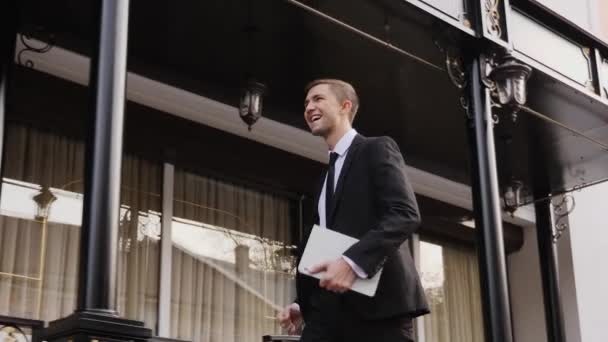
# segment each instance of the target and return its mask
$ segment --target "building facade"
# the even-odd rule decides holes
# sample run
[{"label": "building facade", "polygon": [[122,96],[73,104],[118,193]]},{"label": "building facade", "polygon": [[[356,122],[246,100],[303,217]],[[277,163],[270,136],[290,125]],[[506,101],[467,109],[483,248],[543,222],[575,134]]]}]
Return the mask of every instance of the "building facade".
[{"label": "building facade", "polygon": [[[120,1],[77,2],[64,0],[46,3],[8,1],[1,10],[5,23],[0,97],[3,141],[0,210],[0,325],[0,340],[38,338],[50,341],[125,341],[130,340],[261,341],[263,335],[283,335],[274,315],[295,298],[296,247],[312,218],[314,190],[328,157],[322,141],[308,134],[302,115],[303,87],[311,79],[330,76],[351,81],[362,97],[362,107],[354,126],[361,134],[393,136],[403,152],[422,213],[423,226],[410,242],[433,313],[416,321],[417,339],[424,342],[497,341],[604,341],[608,334],[600,309],[606,303],[592,263],[605,249],[600,234],[600,183],[607,179],[608,125],[608,9],[603,1],[510,0],[302,1],[288,0],[151,3]],[[253,92],[251,80],[264,84],[262,118],[245,123],[239,115],[245,91]]]}]

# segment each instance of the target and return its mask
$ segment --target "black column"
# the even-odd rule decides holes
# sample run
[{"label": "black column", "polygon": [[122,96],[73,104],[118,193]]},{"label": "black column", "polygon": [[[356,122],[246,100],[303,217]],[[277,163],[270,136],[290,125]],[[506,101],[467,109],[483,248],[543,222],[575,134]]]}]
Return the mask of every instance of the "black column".
[{"label": "black column", "polygon": [[512,335],[509,296],[507,281],[506,258],[504,245],[496,160],[494,140],[493,123],[488,91],[482,84],[480,74],[480,63],[478,58],[474,57],[468,62],[467,69],[468,76],[469,116],[467,123],[471,161],[473,200],[476,229],[478,236],[478,255],[482,289],[485,334],[487,342],[512,342]]},{"label": "black column", "polygon": [[[542,279],[546,326],[548,341],[557,342],[565,342],[565,331],[560,293],[557,250],[553,240],[553,218],[551,212],[551,206],[550,199],[546,201],[540,201],[535,204],[536,225],[540,264]],[[543,192],[543,197],[549,192]]]},{"label": "black column", "polygon": [[4,148],[4,141],[5,125],[7,109],[7,96],[8,98],[11,69],[14,63],[17,28],[18,9],[16,0],[3,0],[0,6],[0,21],[4,26],[0,33],[0,112],[0,175],[2,171]]},{"label": "black column", "polygon": [[128,27],[128,0],[102,0],[101,5],[101,19],[96,50],[92,59],[90,73],[90,87],[93,110],[94,114],[89,126],[85,165],[85,191],[83,217],[83,229],[81,239],[81,256],[78,311],[100,312],[115,315],[115,285],[117,243],[120,200],[120,186],[124,113]]},{"label": "black column", "polygon": [[91,67],[90,88],[92,98],[93,116],[89,126],[85,165],[85,187],[83,221],[81,239],[80,267],[77,311],[71,316],[51,323],[44,333],[44,339],[50,342],[68,341],[81,342],[94,340],[119,342],[124,341],[146,341],[151,334],[150,330],[143,327],[143,322],[129,320],[118,317],[115,305],[118,229],[120,201],[120,187],[125,94],[129,0],[100,0],[100,22],[95,51],[92,57]]}]

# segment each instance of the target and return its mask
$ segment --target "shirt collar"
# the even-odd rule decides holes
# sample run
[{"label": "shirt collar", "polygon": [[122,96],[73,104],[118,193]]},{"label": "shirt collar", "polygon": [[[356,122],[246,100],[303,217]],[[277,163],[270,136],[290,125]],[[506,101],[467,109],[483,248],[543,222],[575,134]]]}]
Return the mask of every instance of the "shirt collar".
[{"label": "shirt collar", "polygon": [[335,147],[333,151],[329,151],[328,153],[332,152],[336,152],[339,156],[343,156],[348,150],[357,134],[358,134],[356,130],[352,127],[338,142]]}]

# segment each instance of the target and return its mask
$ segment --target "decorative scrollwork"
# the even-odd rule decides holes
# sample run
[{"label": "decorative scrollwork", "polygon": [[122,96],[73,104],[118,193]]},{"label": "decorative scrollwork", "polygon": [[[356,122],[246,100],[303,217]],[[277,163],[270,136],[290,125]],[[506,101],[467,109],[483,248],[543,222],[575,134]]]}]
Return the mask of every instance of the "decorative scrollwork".
[{"label": "decorative scrollwork", "polygon": [[498,97],[497,90],[497,86],[495,81],[490,78],[490,74],[494,68],[497,64],[495,55],[490,56],[486,55],[482,55],[481,60],[481,80],[484,85],[490,92],[490,107],[492,111],[491,116],[494,125],[498,125],[500,121],[499,116],[494,112],[494,108],[502,108],[502,105],[494,100]]},{"label": "decorative scrollwork", "polygon": [[450,36],[447,30],[443,28],[437,28],[434,36],[433,41],[439,51],[445,54],[445,64],[447,73],[450,80],[459,90],[463,90],[467,86],[467,81],[464,64],[464,60],[462,54],[454,37]]},{"label": "decorative scrollwork", "polygon": [[[49,39],[47,43],[40,42],[35,40],[28,34],[22,34],[18,36],[23,47],[17,54],[17,62],[21,65],[29,68],[33,68],[34,64],[32,60],[28,58],[24,59],[24,52],[26,55],[30,52],[37,53],[45,53],[49,51],[53,48],[55,43],[53,35],[49,35]],[[32,44],[35,42],[45,44],[41,46],[36,46]],[[42,31],[39,28],[38,31]]]},{"label": "decorative scrollwork", "polygon": [[464,89],[467,84],[466,74],[464,68],[464,62],[462,57],[452,49],[448,49],[446,53],[446,69],[449,77],[452,83],[459,89]]},{"label": "decorative scrollwork", "polygon": [[500,103],[496,102],[494,97],[490,97],[490,102],[491,108],[503,108],[503,107]]},{"label": "decorative scrollwork", "polygon": [[555,244],[563,234],[569,227],[567,220],[568,215],[574,211],[576,205],[575,200],[573,196],[568,194],[569,195],[564,195],[558,203],[552,203],[553,207],[555,226],[554,230],[553,239]]},{"label": "decorative scrollwork", "polygon": [[472,119],[471,114],[469,110],[470,106],[468,97],[464,90],[467,85],[467,75],[465,71],[465,65],[462,53],[457,47],[458,45],[455,39],[449,35],[448,30],[439,28],[440,29],[436,29],[435,36],[433,40],[439,51],[445,54],[445,64],[448,77],[454,86],[459,89],[461,94],[460,99],[460,105],[463,108],[468,119]]},{"label": "decorative scrollwork", "polygon": [[492,94],[497,96],[496,89],[497,89],[496,82],[490,78],[490,74],[497,64],[495,55],[489,56],[484,54],[481,59],[482,62],[481,67],[481,80],[485,87],[489,89],[492,93]]},{"label": "decorative scrollwork", "polygon": [[473,121],[473,116],[471,112],[470,107],[469,99],[468,98],[464,92],[463,91],[459,99],[460,101],[461,108],[463,108],[465,113],[466,118],[468,119],[467,121],[472,123]]},{"label": "decorative scrollwork", "polygon": [[463,109],[465,109],[468,114],[469,105],[469,101],[468,98],[464,95],[463,94],[460,98],[460,104]]},{"label": "decorative scrollwork", "polygon": [[0,336],[4,335],[4,337],[2,341],[20,341],[24,340],[26,341],[30,341],[27,334],[18,326],[13,324],[9,324],[5,325],[1,325],[0,328]]},{"label": "decorative scrollwork", "polygon": [[502,38],[502,30],[500,22],[501,17],[499,9],[500,0],[485,0],[485,6],[487,21],[487,29],[489,33],[498,38]]},{"label": "decorative scrollwork", "polygon": [[498,125],[500,123],[500,119],[498,115],[494,112],[492,112],[491,115],[492,121],[494,125]]}]

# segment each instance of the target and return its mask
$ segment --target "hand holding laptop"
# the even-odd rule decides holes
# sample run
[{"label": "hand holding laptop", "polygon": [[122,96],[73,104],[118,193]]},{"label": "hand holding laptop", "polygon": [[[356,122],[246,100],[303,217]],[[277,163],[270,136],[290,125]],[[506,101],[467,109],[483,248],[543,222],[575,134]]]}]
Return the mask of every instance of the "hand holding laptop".
[{"label": "hand holding laptop", "polygon": [[352,286],[357,277],[349,264],[341,257],[336,259],[320,263],[309,268],[306,269],[311,275],[323,272],[319,285],[320,287],[333,292],[343,293],[351,289]]},{"label": "hand holding laptop", "polygon": [[[346,267],[350,267],[342,258],[342,254],[351,246],[358,241],[357,239],[326,228],[315,225],[312,230],[298,267],[298,272],[320,279],[322,283],[326,272],[333,272],[332,277],[337,277],[340,271],[339,277],[344,281],[349,279],[343,279],[342,268],[339,262],[327,263],[341,259]],[[380,271],[373,277],[369,279],[356,278],[352,284],[351,290],[368,296],[373,297],[375,294],[382,271]]]}]

